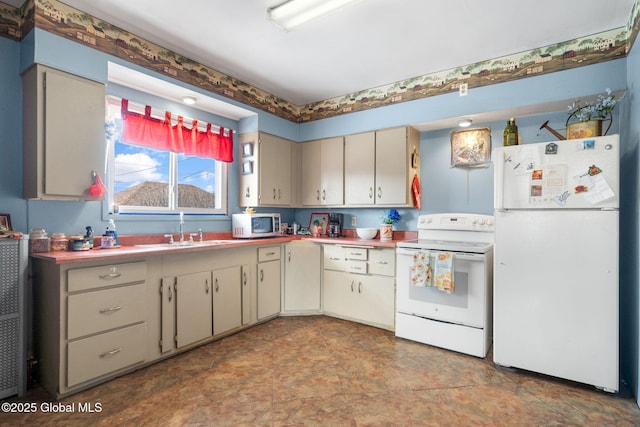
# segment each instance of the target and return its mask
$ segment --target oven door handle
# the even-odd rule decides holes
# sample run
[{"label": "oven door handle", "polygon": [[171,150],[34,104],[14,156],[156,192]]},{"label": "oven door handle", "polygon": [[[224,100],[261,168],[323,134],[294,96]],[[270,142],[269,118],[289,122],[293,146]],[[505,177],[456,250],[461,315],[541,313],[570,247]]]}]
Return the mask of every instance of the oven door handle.
[{"label": "oven door handle", "polygon": [[[467,261],[476,261],[481,260],[485,258],[485,254],[469,253],[465,253],[453,252],[454,256],[454,260]],[[417,248],[396,248],[396,255],[406,255],[410,256],[423,249]],[[431,250],[430,252],[432,255],[436,253],[446,252],[448,251],[436,250]]]}]

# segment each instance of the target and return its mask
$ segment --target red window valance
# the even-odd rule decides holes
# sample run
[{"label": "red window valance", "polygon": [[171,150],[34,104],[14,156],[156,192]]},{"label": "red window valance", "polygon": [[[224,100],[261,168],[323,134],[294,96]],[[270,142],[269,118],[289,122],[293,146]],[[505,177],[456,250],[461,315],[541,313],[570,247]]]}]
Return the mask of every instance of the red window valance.
[{"label": "red window valance", "polygon": [[198,121],[193,119],[191,129],[184,125],[182,116],[178,116],[176,125],[172,125],[170,112],[166,111],[164,120],[151,117],[151,106],[145,106],[145,115],[128,111],[128,100],[122,98],[121,105],[121,111],[123,122],[122,138],[126,142],[141,145],[160,150],[164,150],[218,160],[225,162],[233,162],[233,131],[229,128],[228,135],[224,136],[225,130],[221,126],[218,133],[211,132],[211,124],[207,124],[206,131],[198,130]]}]

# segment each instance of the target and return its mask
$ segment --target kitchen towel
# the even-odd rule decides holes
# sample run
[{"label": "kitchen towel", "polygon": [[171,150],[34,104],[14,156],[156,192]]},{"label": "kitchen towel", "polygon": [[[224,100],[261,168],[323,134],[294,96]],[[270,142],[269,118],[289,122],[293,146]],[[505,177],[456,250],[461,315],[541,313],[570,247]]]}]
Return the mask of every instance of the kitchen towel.
[{"label": "kitchen towel", "polygon": [[433,270],[431,264],[431,253],[427,250],[418,250],[413,255],[413,263],[411,267],[411,273],[410,277],[412,286],[423,287],[433,287]]},{"label": "kitchen towel", "polygon": [[440,252],[436,254],[436,259],[434,268],[435,286],[438,290],[448,293],[453,293],[455,288],[454,279],[454,255],[450,252]]}]

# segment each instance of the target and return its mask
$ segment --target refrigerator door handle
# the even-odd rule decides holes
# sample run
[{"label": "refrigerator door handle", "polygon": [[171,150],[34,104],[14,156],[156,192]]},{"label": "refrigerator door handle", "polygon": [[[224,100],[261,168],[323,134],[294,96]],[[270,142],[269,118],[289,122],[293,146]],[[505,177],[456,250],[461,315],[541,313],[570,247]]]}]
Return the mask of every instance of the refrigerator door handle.
[{"label": "refrigerator door handle", "polygon": [[504,157],[505,153],[502,149],[498,149],[494,151],[495,158],[494,159],[494,209],[500,211],[504,211],[504,163],[505,165]]}]

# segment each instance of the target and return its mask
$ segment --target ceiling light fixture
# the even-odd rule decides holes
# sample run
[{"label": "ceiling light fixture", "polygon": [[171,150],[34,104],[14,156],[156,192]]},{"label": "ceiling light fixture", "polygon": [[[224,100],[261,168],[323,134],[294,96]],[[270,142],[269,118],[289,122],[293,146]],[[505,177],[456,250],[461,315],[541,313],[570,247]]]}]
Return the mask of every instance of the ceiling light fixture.
[{"label": "ceiling light fixture", "polygon": [[267,16],[277,25],[286,31],[289,31],[298,26],[344,7],[358,0],[289,0],[277,6],[267,9]]},{"label": "ceiling light fixture", "polygon": [[182,101],[184,104],[191,105],[195,104],[197,102],[197,98],[194,96],[183,96],[182,99]]},{"label": "ceiling light fixture", "polygon": [[459,121],[458,124],[459,127],[468,127],[472,124],[472,120],[470,119],[463,119]]}]

